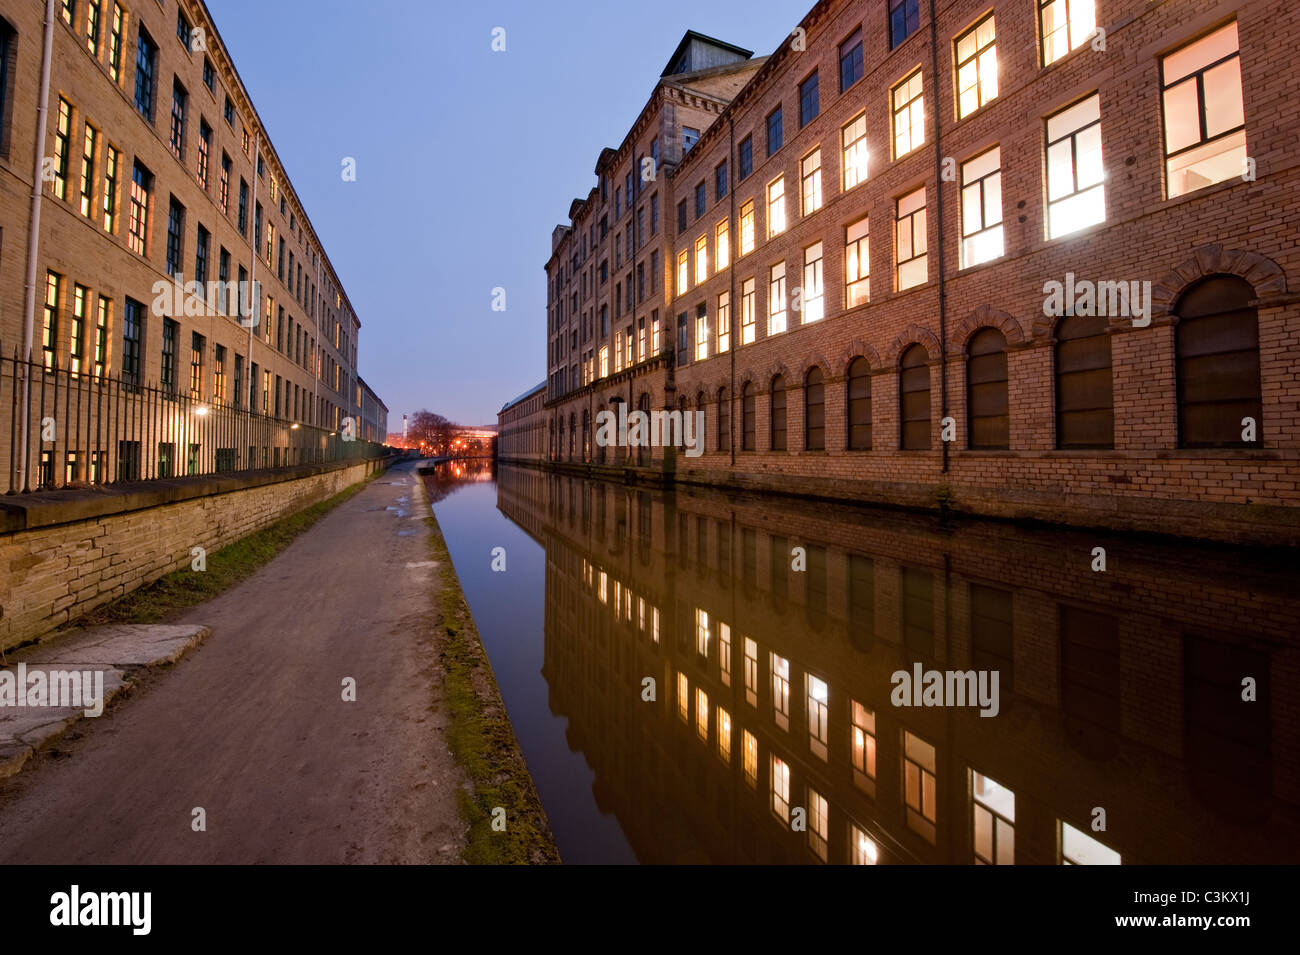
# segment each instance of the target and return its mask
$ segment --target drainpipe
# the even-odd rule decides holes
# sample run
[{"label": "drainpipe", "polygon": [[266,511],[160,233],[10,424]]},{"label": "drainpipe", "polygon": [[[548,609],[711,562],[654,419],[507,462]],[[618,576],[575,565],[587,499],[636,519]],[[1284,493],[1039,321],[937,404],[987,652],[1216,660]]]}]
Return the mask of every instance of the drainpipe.
[{"label": "drainpipe", "polygon": [[[258,323],[260,314],[260,301],[256,299],[254,293],[257,288],[256,275],[260,249],[259,242],[260,237],[255,234],[252,243],[252,255],[250,265],[250,304],[253,310],[248,319],[248,346],[250,378],[249,401],[249,411],[254,413],[253,402],[253,393],[256,385],[251,373],[253,353],[253,328]],[[257,207],[258,187],[257,163],[260,157],[260,129],[255,136],[253,160],[254,164],[253,172],[252,211],[255,217]],[[269,216],[264,218],[263,225],[269,223]]]},{"label": "drainpipe", "polygon": [[[25,294],[25,319],[22,357],[25,362],[30,363],[34,341],[34,323],[36,303],[36,288],[43,186],[42,173],[46,136],[52,61],[52,50],[55,26],[55,0],[46,0],[40,88],[37,112],[37,129],[34,149],[31,204]],[[22,410],[23,430],[20,445],[19,471],[21,479],[16,486],[28,489],[28,458],[30,431],[30,364],[24,364],[22,368]]]},{"label": "drainpipe", "polygon": [[[947,358],[945,264],[943,230],[942,150],[940,142],[941,114],[939,98],[936,13],[934,0],[930,0],[929,7],[932,71],[935,136],[936,208],[939,234],[938,257],[939,282],[938,286],[939,312],[941,417],[948,417]],[[941,473],[949,473],[949,442],[941,441],[942,462]]]},{"label": "drainpipe", "polygon": [[728,396],[729,408],[729,450],[731,467],[735,468],[735,401],[736,397],[735,380],[736,351],[740,344],[738,335],[733,334],[737,327],[734,317],[740,304],[737,300],[735,270],[738,241],[732,241],[739,227],[735,219],[735,186],[736,165],[733,114],[728,109],[728,130],[729,140],[728,169],[729,211],[728,234],[730,272],[729,289],[728,333],[730,344],[730,384]]}]

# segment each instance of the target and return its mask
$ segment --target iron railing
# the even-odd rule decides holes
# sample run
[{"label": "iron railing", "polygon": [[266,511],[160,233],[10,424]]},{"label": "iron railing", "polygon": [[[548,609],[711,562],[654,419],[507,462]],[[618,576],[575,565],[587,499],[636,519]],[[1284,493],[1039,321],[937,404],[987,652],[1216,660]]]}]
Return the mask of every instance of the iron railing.
[{"label": "iron railing", "polygon": [[[0,463],[6,467],[8,493],[142,481],[383,456],[389,449],[380,444],[351,437],[360,433],[361,421],[342,419],[341,428],[333,430],[235,405],[234,398],[240,391],[241,405],[248,403],[251,381],[226,381],[227,400],[206,399],[174,386],[140,383],[128,377],[96,373],[90,361],[77,368],[60,367],[58,358],[23,360],[16,351],[8,358],[0,346]],[[274,409],[275,395],[269,395],[267,404]]]}]

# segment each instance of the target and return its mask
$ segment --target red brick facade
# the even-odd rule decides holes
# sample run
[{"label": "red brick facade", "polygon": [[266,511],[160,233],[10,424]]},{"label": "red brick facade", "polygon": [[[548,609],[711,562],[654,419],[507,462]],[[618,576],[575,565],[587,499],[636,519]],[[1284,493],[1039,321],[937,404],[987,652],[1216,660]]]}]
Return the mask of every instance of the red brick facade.
[{"label": "red brick facade", "polygon": [[[1300,35],[1300,9],[1279,0],[1148,4],[1139,0],[1097,0],[1096,33],[1047,66],[1035,0],[994,3],[998,95],[958,120],[955,40],[991,10],[988,3],[947,3],[931,25],[929,3],[918,3],[919,27],[891,50],[885,0],[819,3],[755,72],[724,67],[748,82],[738,91],[692,92],[691,77],[664,76],[622,148],[604,152],[596,170],[604,185],[574,205],[572,225],[557,228],[549,270],[547,456],[561,462],[635,466],[619,449],[598,448],[591,436],[595,413],[623,400],[632,407],[704,409],[708,452],[695,459],[654,449],[646,469],[675,479],[969,510],[982,513],[1240,539],[1300,541],[1300,384],[1297,380],[1296,220],[1298,175],[1292,161],[1300,80],[1286,52]],[[1162,59],[1230,23],[1237,29],[1248,172],[1172,197],[1162,136]],[[1252,439],[1192,447],[1182,420],[1178,353],[1180,310],[1201,279],[1237,276],[1245,293],[1236,321],[1257,323],[1258,419]],[[1150,282],[1150,322],[1112,314],[1105,322],[1113,427],[1108,448],[1062,448],[1062,325],[1044,309],[1046,282],[1065,282],[1068,272],[1086,280]],[[1102,222],[1049,239],[1048,118],[1097,94],[1105,200],[1091,199]],[[968,268],[962,262],[962,165],[996,146],[1000,151],[1002,255]],[[970,338],[983,328],[998,329],[1005,346],[1005,447],[973,450],[967,399]],[[660,232],[626,259],[615,248],[651,195],[645,188],[615,216],[615,193],[654,139],[679,148],[685,118],[714,120],[683,157],[662,148],[657,180]],[[769,269],[785,262],[787,302],[803,284],[805,249],[820,240],[825,316],[814,322],[789,309],[787,331],[767,334]],[[898,200],[925,188],[926,281],[898,292]],[[925,141],[895,158],[892,89],[920,68]],[[866,216],[869,230],[870,300],[846,309],[846,228]],[[870,450],[849,450],[848,368],[855,357],[870,365]],[[910,374],[913,427],[929,435],[929,450],[903,450],[900,387],[905,351],[919,343],[928,373],[928,417],[924,412],[924,371]],[[865,110],[867,179],[845,189],[841,131]],[[804,384],[819,369],[824,389],[823,447],[808,447]],[[822,207],[803,216],[800,161],[820,147]],[[787,450],[772,450],[771,383],[785,377]],[[620,315],[618,286],[649,267],[658,250],[655,285]],[[861,28],[863,75],[840,92],[841,47]],[[784,175],[785,230],[768,237],[767,188]],[[755,284],[755,341],[741,344],[741,298],[746,280]],[[635,330],[631,367],[598,358],[630,324]],[[800,86],[816,69],[820,103],[816,116],[800,128]],[[754,250],[739,256],[740,210],[753,200]],[[745,385],[753,387],[754,451],[742,448]],[[781,105],[784,142],[767,157],[766,118]],[[724,293],[730,303],[730,348],[719,350],[718,311]],[[716,269],[717,225],[727,221],[730,268]],[[738,151],[752,136],[753,171],[740,179]],[[703,307],[708,345],[697,359],[695,320]],[[676,261],[683,250],[690,261],[687,288],[677,289]],[[706,236],[707,272],[695,276],[695,243]],[[727,192],[718,200],[714,170],[727,162]],[[605,217],[607,238],[591,246],[592,225]],[[677,322],[686,316],[687,348],[677,351]],[[659,319],[659,354],[652,349],[651,316]],[[704,215],[695,215],[698,184],[706,190]],[[678,234],[677,205],[686,201],[686,228]],[[602,306],[612,315],[608,330],[598,321]]]}]

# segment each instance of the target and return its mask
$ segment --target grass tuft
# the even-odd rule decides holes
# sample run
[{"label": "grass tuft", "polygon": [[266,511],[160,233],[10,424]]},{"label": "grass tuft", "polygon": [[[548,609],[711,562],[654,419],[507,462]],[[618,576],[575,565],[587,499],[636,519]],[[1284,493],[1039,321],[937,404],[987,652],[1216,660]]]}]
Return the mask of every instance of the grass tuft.
[{"label": "grass tuft", "polygon": [[112,624],[161,622],[218,595],[249,577],[272,560],[295,539],[333,509],[358,493],[372,480],[384,472],[379,471],[331,497],[270,525],[206,557],[206,572],[196,572],[188,567],[169,573],[153,583],[122,596],[62,626],[60,630]]}]

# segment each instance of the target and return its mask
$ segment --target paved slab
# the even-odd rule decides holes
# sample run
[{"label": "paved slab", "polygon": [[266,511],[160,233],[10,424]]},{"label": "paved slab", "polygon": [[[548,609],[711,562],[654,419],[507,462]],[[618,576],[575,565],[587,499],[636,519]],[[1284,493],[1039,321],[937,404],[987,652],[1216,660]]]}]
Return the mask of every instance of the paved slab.
[{"label": "paved slab", "polygon": [[[131,698],[105,718],[80,720],[53,749],[32,756],[24,772],[0,782],[0,863],[409,863],[457,861],[464,836],[455,796],[464,779],[445,745],[430,596],[435,580],[429,561],[424,491],[409,465],[399,465],[327,515],[249,580],[179,618],[176,624],[207,627],[212,634],[169,671],[145,670]],[[97,638],[86,636],[75,652],[89,665],[128,659]],[[169,640],[136,634],[141,653],[164,652]],[[343,700],[344,679],[356,681],[355,703]],[[203,810],[204,831],[196,831],[197,809]]]},{"label": "paved slab", "polygon": [[[8,665],[0,669],[0,779],[19,772],[37,751],[57,740],[79,720],[100,718],[108,704],[130,688],[129,669],[147,668],[175,662],[210,634],[207,626],[187,625],[135,625],[107,626],[58,634],[46,642],[5,654]],[[82,705],[51,705],[59,702],[54,692],[44,692],[40,705],[30,705],[29,690],[39,678],[48,689],[71,677],[75,679]],[[14,690],[11,700],[1,688],[7,683]]]}]

